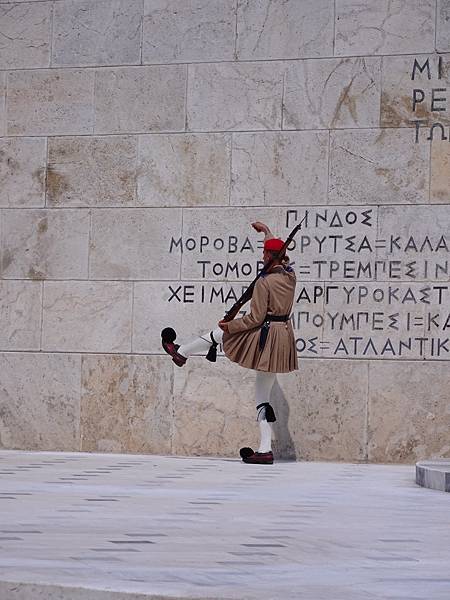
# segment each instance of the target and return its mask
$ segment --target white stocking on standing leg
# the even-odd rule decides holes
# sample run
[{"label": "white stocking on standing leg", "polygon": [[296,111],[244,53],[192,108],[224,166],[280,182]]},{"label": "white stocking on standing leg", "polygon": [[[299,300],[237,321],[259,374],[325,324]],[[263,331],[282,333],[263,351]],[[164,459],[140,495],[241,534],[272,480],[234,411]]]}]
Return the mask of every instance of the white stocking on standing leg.
[{"label": "white stocking on standing leg", "polygon": [[[270,402],[270,394],[276,378],[276,374],[262,371],[257,371],[256,378],[256,405]],[[271,451],[272,429],[271,425],[266,418],[266,410],[264,406],[258,410],[257,419],[259,423],[260,431],[260,445],[258,451],[260,453],[265,453]]]}]

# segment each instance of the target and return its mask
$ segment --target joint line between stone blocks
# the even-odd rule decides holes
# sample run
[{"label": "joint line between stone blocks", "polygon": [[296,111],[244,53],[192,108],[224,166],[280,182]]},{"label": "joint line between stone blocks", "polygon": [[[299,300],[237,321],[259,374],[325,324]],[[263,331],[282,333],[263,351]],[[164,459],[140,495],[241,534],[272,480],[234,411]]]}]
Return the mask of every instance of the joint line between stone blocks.
[{"label": "joint line between stone blocks", "polygon": [[83,445],[82,412],[82,400],[83,378],[83,362],[84,354],[81,354],[79,359],[80,373],[79,381],[80,385],[79,390],[79,420],[78,429],[79,433],[78,440],[79,450],[81,453]]},{"label": "joint line between stone blocks", "polygon": [[367,361],[367,382],[366,405],[366,413],[365,426],[364,443],[365,449],[364,447],[364,452],[365,460],[369,463],[369,408],[370,386],[370,361]]},{"label": "joint line between stone blocks", "polygon": [[188,132],[188,90],[189,68],[189,64],[187,64],[186,67],[186,76],[185,87],[184,108],[184,132]]},{"label": "joint line between stone blocks", "polygon": [[437,51],[437,37],[438,17],[438,0],[435,0],[435,19],[434,38],[434,49],[436,53]]},{"label": "joint line between stone blocks", "polygon": [[49,150],[48,135],[45,139],[45,162],[44,183],[44,207],[48,207],[47,198],[47,192],[48,188],[47,183],[48,174],[49,154]]},{"label": "joint line between stone blocks", "polygon": [[234,136],[232,132],[230,134],[230,154],[229,158],[230,162],[229,167],[229,178],[228,199],[228,206],[231,206],[232,183],[233,177],[233,171],[232,167],[233,163],[233,142]]},{"label": "joint line between stone blocks", "polygon": [[53,60],[54,38],[54,21],[55,3],[53,2],[51,6],[50,17],[51,21],[50,26],[50,42],[49,63],[49,68],[53,67],[52,66]]},{"label": "joint line between stone blocks", "polygon": [[45,283],[42,279],[41,284],[41,297],[40,318],[40,334],[39,347],[39,351],[42,352],[43,350],[43,331],[44,301],[44,287]]},{"label": "joint line between stone blocks", "polygon": [[334,0],[333,3],[333,58],[335,55],[335,48],[336,24],[336,0]]},{"label": "joint line between stone blocks", "polygon": [[89,222],[88,243],[87,264],[87,280],[90,281],[90,273],[91,253],[92,231],[92,210],[89,210]]},{"label": "joint line between stone blocks", "polygon": [[235,26],[234,47],[234,60],[236,61],[238,60],[237,53],[237,48],[238,28],[238,0],[236,0],[235,7]]},{"label": "joint line between stone blocks", "polygon": [[131,325],[130,346],[130,351],[132,355],[133,353],[133,343],[134,323],[134,307],[135,287],[135,281],[131,282],[132,287],[131,308]]},{"label": "joint line between stone blocks", "polygon": [[144,64],[143,63],[143,35],[144,25],[145,11],[144,0],[142,0],[142,5],[141,22],[140,43],[140,65]]},{"label": "joint line between stone blocks", "polygon": [[328,150],[327,171],[327,192],[326,197],[327,201],[327,205],[329,205],[330,180],[330,176],[331,152],[331,130],[328,130]]}]

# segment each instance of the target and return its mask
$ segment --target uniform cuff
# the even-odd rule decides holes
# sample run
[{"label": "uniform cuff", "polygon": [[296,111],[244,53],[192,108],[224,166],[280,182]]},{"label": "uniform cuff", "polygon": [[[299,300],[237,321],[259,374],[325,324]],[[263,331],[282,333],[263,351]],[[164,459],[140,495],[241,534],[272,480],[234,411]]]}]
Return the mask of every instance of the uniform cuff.
[{"label": "uniform cuff", "polygon": [[228,329],[229,333],[235,333],[239,331],[240,331],[241,327],[240,326],[240,319],[236,319],[238,320],[232,320],[228,322]]}]

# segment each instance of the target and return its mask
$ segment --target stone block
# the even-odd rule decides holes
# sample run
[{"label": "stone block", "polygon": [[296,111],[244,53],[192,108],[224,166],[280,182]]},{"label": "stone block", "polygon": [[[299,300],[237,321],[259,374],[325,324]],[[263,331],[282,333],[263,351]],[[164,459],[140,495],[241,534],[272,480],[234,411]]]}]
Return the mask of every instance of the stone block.
[{"label": "stone block", "polygon": [[86,278],[88,273],[89,212],[85,210],[66,210],[56,211],[41,209],[20,209],[4,211],[3,217],[3,236],[2,245],[3,249],[2,272],[2,278],[58,279],[69,278]]},{"label": "stone block", "polygon": [[331,132],[331,142],[329,200],[330,204],[352,204],[424,204],[428,203],[429,183],[429,162],[430,144],[415,144],[411,131],[398,129],[379,129],[377,130],[367,130],[335,131]]},{"label": "stone block", "polygon": [[448,141],[434,140],[431,146],[431,176],[430,199],[430,203],[437,203],[450,204],[450,144]]},{"label": "stone block", "polygon": [[424,358],[426,346],[418,342],[418,338],[426,336],[427,315],[431,307],[420,299],[427,299],[423,290],[428,284],[420,283],[404,283],[396,281],[362,282],[351,282],[337,284],[337,289],[333,289],[330,295],[330,302],[325,306],[323,332],[323,356],[328,358],[359,359],[397,359],[407,360]]},{"label": "stone block", "polygon": [[45,176],[46,154],[46,141],[42,138],[1,138],[0,143],[0,206],[9,207],[40,207],[45,205]]},{"label": "stone block", "polygon": [[225,205],[229,203],[231,148],[231,134],[159,134],[139,136],[139,163],[137,184],[138,204],[144,206],[204,206]]},{"label": "stone block", "polygon": [[81,357],[76,355],[31,353],[3,353],[0,358],[2,366],[0,394],[0,447],[8,449],[71,451],[78,451],[80,447],[79,423],[80,419],[80,395]]},{"label": "stone block", "polygon": [[109,352],[113,353],[130,352],[131,344],[132,291],[130,283],[112,282],[97,282],[68,281],[64,282],[45,282],[44,287],[42,348],[48,351],[95,352]]},{"label": "stone block", "polygon": [[48,138],[47,203],[51,207],[72,206],[133,206],[135,202],[137,147],[136,136],[81,137]]},{"label": "stone block", "polygon": [[169,280],[179,277],[181,257],[176,253],[168,254],[171,237],[178,239],[181,235],[182,211],[178,209],[140,208],[142,209],[110,209],[94,210],[92,216],[92,232],[90,248],[90,277],[96,279],[134,279]]},{"label": "stone block", "polygon": [[10,281],[0,281],[0,350],[40,350],[42,293],[42,284],[38,282]]},{"label": "stone block", "polygon": [[[381,127],[408,127],[415,128],[415,122],[420,120],[420,125],[430,126],[437,121],[446,126],[450,125],[450,111],[446,110],[446,103],[438,99],[447,97],[443,91],[435,91],[433,96],[433,89],[438,90],[450,87],[450,58],[446,56],[431,55],[413,56],[383,57],[381,108]],[[440,139],[441,133],[438,127],[433,133],[434,139]],[[415,135],[413,131],[410,136],[415,140]],[[429,126],[425,132],[430,133]],[[448,138],[448,130],[445,137]],[[419,90],[414,94],[415,89]]]},{"label": "stone block", "polygon": [[54,69],[50,70],[43,69],[30,71],[13,71],[8,74],[7,127],[8,135],[56,135],[85,134],[92,133],[93,125],[93,104],[92,100],[94,76],[94,72],[89,70]]},{"label": "stone block", "polygon": [[185,95],[187,67],[183,65],[169,65],[167,66],[153,66],[107,69],[97,70],[95,81],[95,133],[146,133],[154,131],[183,131],[185,126]]},{"label": "stone block", "polygon": [[234,56],[235,36],[235,0],[145,0],[142,51],[142,63],[160,63],[205,61],[205,57],[210,61],[220,61],[233,60]]},{"label": "stone block", "polygon": [[412,463],[424,458],[449,456],[450,448],[448,433],[450,426],[450,415],[448,398],[449,380],[448,367],[445,362],[413,362],[395,363],[388,361],[376,361],[369,364],[369,462],[380,462]]},{"label": "stone block", "polygon": [[107,356],[89,355],[82,358],[81,418],[81,429],[82,451],[124,453],[167,454],[171,453],[172,403],[173,373],[172,363],[164,357],[124,356]]},{"label": "stone block", "polygon": [[273,392],[275,405],[284,403],[288,408],[287,426],[298,459],[307,460],[337,460],[354,461],[363,460],[366,455],[366,434],[368,366],[366,361],[351,361],[311,360],[304,359],[299,362],[299,370],[293,373],[277,376],[279,385]]},{"label": "stone block", "polygon": [[333,3],[328,0],[304,0],[300,3],[296,0],[262,0],[256,3],[249,0],[242,0],[238,2],[237,25],[237,57],[242,60],[287,59],[328,56],[333,55],[333,40],[334,20]]},{"label": "stone block", "polygon": [[7,72],[0,72],[0,135],[6,134],[6,90]]},{"label": "stone block", "polygon": [[[264,236],[251,227],[251,222],[262,221],[268,225],[275,236],[279,230],[281,210],[270,208],[224,208],[219,211],[213,211],[206,209],[183,209],[183,227],[181,243],[177,244],[180,240],[168,240],[170,254],[182,258],[181,279],[186,280],[239,281],[251,281],[262,266],[262,250]],[[234,223],[231,231],[229,223]]]},{"label": "stone block", "polygon": [[277,132],[237,133],[233,134],[232,184],[231,203],[238,205],[286,205],[290,204],[305,205],[318,204],[326,202],[328,173],[328,151],[329,133],[322,131],[306,131],[302,132]]},{"label": "stone block", "polygon": [[0,45],[0,63],[3,69],[50,67],[50,61],[51,11],[52,7],[52,2],[42,2],[30,4],[12,2],[8,4],[0,5],[0,20],[2,28],[2,33]]},{"label": "stone block", "polygon": [[386,241],[384,245],[377,250],[377,259],[396,261],[400,261],[399,265],[401,269],[400,279],[404,281],[449,281],[450,277],[448,254],[448,232],[450,228],[450,205],[435,205],[432,210],[426,206],[383,206],[379,208],[378,231],[378,239]]},{"label": "stone block", "polygon": [[289,63],[287,68],[283,112],[283,129],[329,129],[379,126],[379,111],[381,80],[381,61],[377,57],[359,58],[307,60]]},{"label": "stone block", "polygon": [[278,62],[259,63],[229,63],[193,65],[189,67],[187,99],[187,128],[192,131],[241,130],[281,129],[281,108],[283,85],[283,64]]},{"label": "stone block", "polygon": [[437,14],[436,45],[436,52],[450,52],[450,0],[437,0]]},{"label": "stone block", "polygon": [[375,258],[375,249],[377,233],[378,206],[311,206],[306,209],[302,207],[288,207],[280,209],[281,219],[280,238],[285,239],[296,224],[308,213],[307,220],[297,234],[294,243],[288,253],[298,277],[302,281],[345,281],[359,279],[366,281],[375,279],[376,273],[374,268],[362,270],[359,263],[364,265]]},{"label": "stone block", "polygon": [[[299,272],[296,263],[293,267],[297,276],[297,283],[295,295],[295,299],[291,313],[291,320],[295,336],[297,352],[300,360],[304,357],[309,358],[317,358],[325,355],[327,349],[323,342],[325,320],[324,316],[325,310],[325,301],[326,295],[325,286],[318,282],[305,281]],[[292,257],[290,252],[289,256]]]},{"label": "stone block", "polygon": [[[173,327],[177,334],[177,343],[181,344],[191,341],[197,337],[208,333],[216,327],[218,322],[232,305],[244,292],[247,284],[243,282],[219,282],[181,280],[168,282],[137,282],[134,287],[133,334],[133,352],[156,354],[162,353],[160,332],[165,327]],[[321,343],[324,320],[324,292],[314,297],[315,282],[298,282],[296,297],[292,313],[292,321],[300,356],[317,357],[324,355]],[[242,316],[250,308],[247,303],[238,316]]]},{"label": "stone block", "polygon": [[[166,327],[172,327],[177,332],[177,344],[185,343],[216,328],[218,321],[222,319],[225,314],[225,310],[230,307],[243,292],[246,287],[242,284],[229,284],[221,282],[216,282],[182,281],[154,282],[136,282],[134,287],[133,322],[133,352],[156,354],[162,354],[160,331]],[[172,360],[167,356],[168,362]]]},{"label": "stone block", "polygon": [[134,0],[68,0],[55,3],[53,29],[52,66],[74,66],[136,64],[140,64],[140,51],[142,20],[142,3]]},{"label": "stone block", "polygon": [[224,358],[219,359],[218,363],[210,363],[203,358],[190,358],[183,368],[175,368],[174,375],[174,412],[173,435],[173,453],[185,455],[215,455],[239,457],[239,449],[243,446],[257,447],[259,432],[256,417],[254,394],[255,373],[250,370],[245,370]]},{"label": "stone block", "polygon": [[435,9],[435,0],[408,0],[408,2],[392,2],[388,0],[380,0],[362,3],[358,0],[336,0],[335,56],[352,56],[362,54],[369,55],[416,54],[434,51]]},{"label": "stone block", "polygon": [[[165,327],[172,327],[177,332],[177,344],[187,343],[199,336],[207,334],[216,327],[218,322],[232,305],[244,292],[247,284],[243,282],[219,282],[181,280],[166,282],[137,282],[134,287],[133,334],[133,352],[156,354],[162,353],[160,332]],[[298,282],[296,297],[292,313],[292,320],[299,354],[309,357],[318,357],[323,355],[321,342],[324,322],[324,293],[314,296],[315,282]],[[247,303],[238,316],[242,316],[250,308]]]}]

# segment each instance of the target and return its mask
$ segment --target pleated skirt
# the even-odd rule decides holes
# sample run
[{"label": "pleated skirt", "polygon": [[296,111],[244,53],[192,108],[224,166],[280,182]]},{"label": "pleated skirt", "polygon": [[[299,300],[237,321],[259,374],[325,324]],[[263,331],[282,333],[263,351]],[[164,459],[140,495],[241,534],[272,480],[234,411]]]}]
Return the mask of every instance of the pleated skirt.
[{"label": "pleated skirt", "polygon": [[260,328],[239,332],[233,334],[225,332],[223,338],[223,346],[224,352],[228,359],[246,368],[275,373],[284,373],[293,371],[298,369],[298,362],[294,335],[291,322],[271,322],[265,346],[262,352],[259,347]]}]

